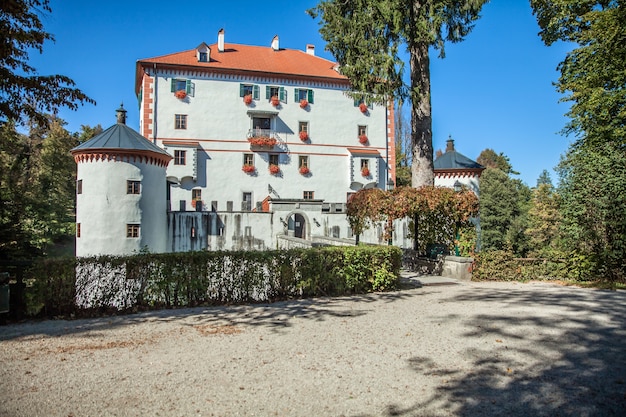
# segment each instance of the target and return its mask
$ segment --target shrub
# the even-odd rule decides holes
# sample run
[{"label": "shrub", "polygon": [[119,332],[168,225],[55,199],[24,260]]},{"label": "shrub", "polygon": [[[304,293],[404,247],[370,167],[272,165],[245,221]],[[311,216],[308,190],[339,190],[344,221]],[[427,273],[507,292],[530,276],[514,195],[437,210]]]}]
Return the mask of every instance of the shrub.
[{"label": "shrub", "polygon": [[96,313],[100,311],[133,311],[137,309],[150,309],[274,301],[302,297],[339,295],[396,289],[401,263],[401,249],[391,246],[359,246],[355,247],[335,247],[270,251],[196,252],[157,254],[143,253],[133,256],[119,257],[109,256],[63,260],[47,260],[39,262],[29,272],[33,285],[28,296],[31,312],[47,316]]}]

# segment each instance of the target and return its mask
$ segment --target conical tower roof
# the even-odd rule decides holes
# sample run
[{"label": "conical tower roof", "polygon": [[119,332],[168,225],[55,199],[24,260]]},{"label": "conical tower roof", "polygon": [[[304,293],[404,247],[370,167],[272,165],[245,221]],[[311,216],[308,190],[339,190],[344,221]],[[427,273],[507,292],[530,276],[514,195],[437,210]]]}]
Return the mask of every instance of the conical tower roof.
[{"label": "conical tower roof", "polygon": [[72,149],[71,152],[74,156],[77,162],[88,157],[89,160],[96,159],[118,159],[113,156],[144,156],[153,161],[166,165],[173,158],[167,152],[156,145],[125,124],[125,116],[126,110],[121,106],[117,111],[117,123],[91,139]]}]

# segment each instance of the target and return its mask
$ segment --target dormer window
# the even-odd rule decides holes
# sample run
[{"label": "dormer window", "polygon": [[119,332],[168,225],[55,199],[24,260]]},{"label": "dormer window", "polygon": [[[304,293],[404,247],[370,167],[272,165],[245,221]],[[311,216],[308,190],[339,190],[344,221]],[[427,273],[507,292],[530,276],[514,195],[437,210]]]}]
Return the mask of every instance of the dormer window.
[{"label": "dormer window", "polygon": [[201,43],[196,49],[196,53],[198,62],[209,62],[210,58],[210,48],[205,43]]}]

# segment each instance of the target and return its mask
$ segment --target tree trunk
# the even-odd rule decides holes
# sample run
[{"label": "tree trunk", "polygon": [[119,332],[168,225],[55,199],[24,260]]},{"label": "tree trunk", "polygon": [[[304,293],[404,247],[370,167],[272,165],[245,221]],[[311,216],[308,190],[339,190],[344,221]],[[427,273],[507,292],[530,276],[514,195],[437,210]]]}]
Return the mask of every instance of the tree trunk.
[{"label": "tree trunk", "polygon": [[433,157],[432,132],[432,123],[430,91],[429,51],[427,42],[417,42],[409,45],[411,86],[413,90],[411,94],[412,108],[411,112],[412,158],[411,170],[412,174],[412,186],[416,188],[423,186],[434,186]]}]

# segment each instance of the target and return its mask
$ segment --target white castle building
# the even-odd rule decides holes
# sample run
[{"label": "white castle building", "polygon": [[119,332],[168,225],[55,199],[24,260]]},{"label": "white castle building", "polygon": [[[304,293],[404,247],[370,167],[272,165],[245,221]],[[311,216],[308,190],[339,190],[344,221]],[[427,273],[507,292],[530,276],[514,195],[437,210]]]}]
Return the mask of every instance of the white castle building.
[{"label": "white castle building", "polygon": [[[140,134],[125,125],[125,109],[119,109],[117,124],[71,151],[77,163],[77,256],[108,254],[120,255],[147,250],[154,252],[171,252],[195,250],[261,250],[321,243],[346,244],[353,236],[345,213],[348,196],[363,188],[389,189],[395,182],[395,152],[393,103],[383,106],[356,100],[346,95],[351,85],[335,63],[316,56],[312,44],[303,51],[280,48],[278,35],[265,47],[226,43],[224,30],[219,30],[216,44],[202,43],[194,49],[136,61],[136,89],[140,110]],[[375,228],[360,238],[362,242],[383,243],[381,228]],[[394,243],[404,247],[411,247],[401,232],[394,237]],[[444,183],[453,178],[446,174]]]}]

